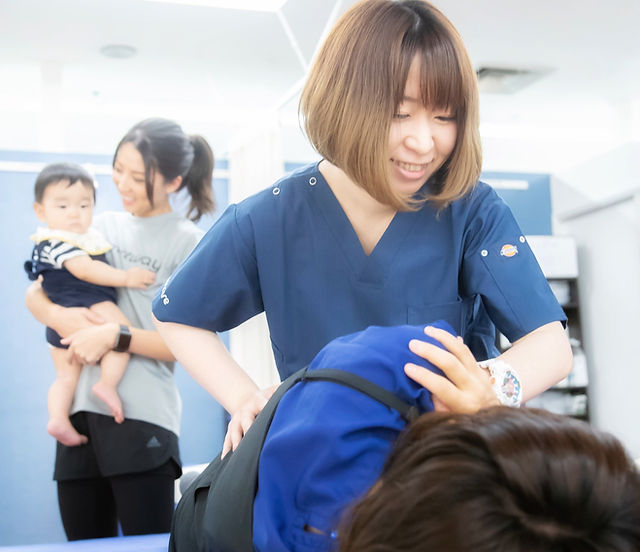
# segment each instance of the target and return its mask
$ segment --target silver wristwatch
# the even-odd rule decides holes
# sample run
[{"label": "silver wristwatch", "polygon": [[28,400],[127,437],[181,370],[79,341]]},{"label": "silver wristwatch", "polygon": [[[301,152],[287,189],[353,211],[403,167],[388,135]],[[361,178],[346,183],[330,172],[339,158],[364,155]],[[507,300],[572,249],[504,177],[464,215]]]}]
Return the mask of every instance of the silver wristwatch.
[{"label": "silver wristwatch", "polygon": [[520,379],[515,369],[506,362],[499,359],[489,359],[479,363],[479,366],[489,371],[491,385],[497,397],[501,404],[512,407],[520,407],[522,400],[522,387]]}]

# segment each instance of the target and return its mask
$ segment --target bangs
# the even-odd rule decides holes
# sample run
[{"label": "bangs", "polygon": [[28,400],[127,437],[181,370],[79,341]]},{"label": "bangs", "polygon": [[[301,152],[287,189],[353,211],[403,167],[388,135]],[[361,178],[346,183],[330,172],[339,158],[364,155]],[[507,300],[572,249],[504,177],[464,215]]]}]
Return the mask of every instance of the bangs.
[{"label": "bangs", "polygon": [[467,91],[464,82],[461,65],[453,42],[448,34],[444,33],[442,27],[437,22],[420,20],[405,35],[401,46],[402,68],[403,77],[395,81],[402,84],[394,91],[396,105],[400,104],[404,95],[404,88],[411,63],[416,55],[420,57],[421,61],[420,73],[421,99],[424,106],[441,110],[450,110],[455,118],[460,118],[465,111]]},{"label": "bangs", "polygon": [[304,128],[309,140],[322,157],[342,170],[376,200],[400,210],[419,208],[394,191],[390,184],[388,154],[389,135],[393,117],[404,98],[408,75],[414,58],[419,55],[419,91],[417,100],[427,108],[444,112],[453,118],[457,126],[455,148],[434,176],[434,193],[425,198],[442,208],[467,193],[477,182],[481,165],[481,151],[478,127],[478,96],[475,72],[459,33],[439,10],[424,0],[368,0],[359,2],[344,14],[325,40],[315,60],[300,98],[299,113],[304,117]]}]

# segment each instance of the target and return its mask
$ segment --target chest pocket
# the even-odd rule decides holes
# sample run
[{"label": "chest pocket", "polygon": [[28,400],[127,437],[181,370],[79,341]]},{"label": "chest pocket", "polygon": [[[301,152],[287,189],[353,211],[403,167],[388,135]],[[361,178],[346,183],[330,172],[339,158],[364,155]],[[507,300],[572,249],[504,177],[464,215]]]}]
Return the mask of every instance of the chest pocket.
[{"label": "chest pocket", "polygon": [[411,325],[417,325],[430,323],[439,320],[443,320],[449,323],[458,335],[464,335],[477,309],[479,297],[473,296],[474,297],[460,298],[452,302],[422,305],[411,304],[407,308],[407,323]]},{"label": "chest pocket", "polygon": [[480,295],[476,295],[470,297],[462,298],[453,302],[421,306],[411,305],[407,307],[407,323],[414,325],[430,323],[440,319],[448,322],[459,335],[463,336],[464,342],[470,349],[476,359],[481,360],[497,356],[495,328],[484,307]]}]

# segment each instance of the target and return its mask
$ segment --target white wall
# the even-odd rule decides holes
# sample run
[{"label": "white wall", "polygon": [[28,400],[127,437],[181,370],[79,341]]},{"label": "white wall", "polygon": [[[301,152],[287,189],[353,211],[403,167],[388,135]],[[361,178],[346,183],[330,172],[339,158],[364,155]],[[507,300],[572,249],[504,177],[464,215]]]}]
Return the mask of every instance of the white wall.
[{"label": "white wall", "polygon": [[[230,193],[230,203],[236,203],[255,193],[271,185],[283,176],[284,168],[282,153],[282,140],[279,123],[273,117],[230,146],[229,155]],[[242,366],[261,390],[276,384],[280,381],[275,364],[266,316],[263,312],[230,331],[230,352],[235,360]]]},{"label": "white wall", "polygon": [[[640,158],[640,142],[633,141],[570,169],[558,172],[553,181],[553,200],[558,221],[556,232],[575,236],[578,246],[580,274],[579,289],[582,314],[584,345],[589,364],[592,415],[595,425],[613,433],[622,439],[635,457],[640,457],[640,434],[637,429],[637,420],[640,416],[638,394],[640,387],[640,361],[636,350],[640,331],[640,210],[637,198],[581,215],[575,209],[604,206],[610,197],[623,198],[640,189],[640,180],[635,169]],[[575,216],[563,221],[563,215],[573,212]]]}]

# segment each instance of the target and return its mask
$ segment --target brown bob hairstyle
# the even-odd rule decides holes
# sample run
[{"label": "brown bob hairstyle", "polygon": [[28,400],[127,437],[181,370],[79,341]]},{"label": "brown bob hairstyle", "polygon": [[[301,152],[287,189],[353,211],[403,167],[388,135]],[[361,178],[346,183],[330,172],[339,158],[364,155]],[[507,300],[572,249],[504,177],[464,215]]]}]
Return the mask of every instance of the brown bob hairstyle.
[{"label": "brown bob hairstyle", "polygon": [[456,552],[628,552],[640,550],[640,473],[617,439],[582,422],[540,410],[493,407],[474,414],[427,414],[418,419],[400,437],[377,484],[347,515],[339,532],[341,552],[416,552],[426,550]]},{"label": "brown bob hairstyle", "polygon": [[421,71],[422,102],[426,106],[451,110],[457,123],[457,139],[453,152],[434,177],[429,199],[441,208],[467,193],[476,183],[481,171],[481,150],[478,126],[478,95],[476,75],[461,37],[448,19],[436,8],[427,2],[419,0],[364,0],[347,11],[335,25],[321,48],[302,92],[299,108],[307,136],[317,151],[327,160],[341,169],[378,201],[402,210],[416,208],[416,204],[394,191],[389,183],[388,137],[393,114],[401,102],[411,62],[416,55],[422,60]]}]

